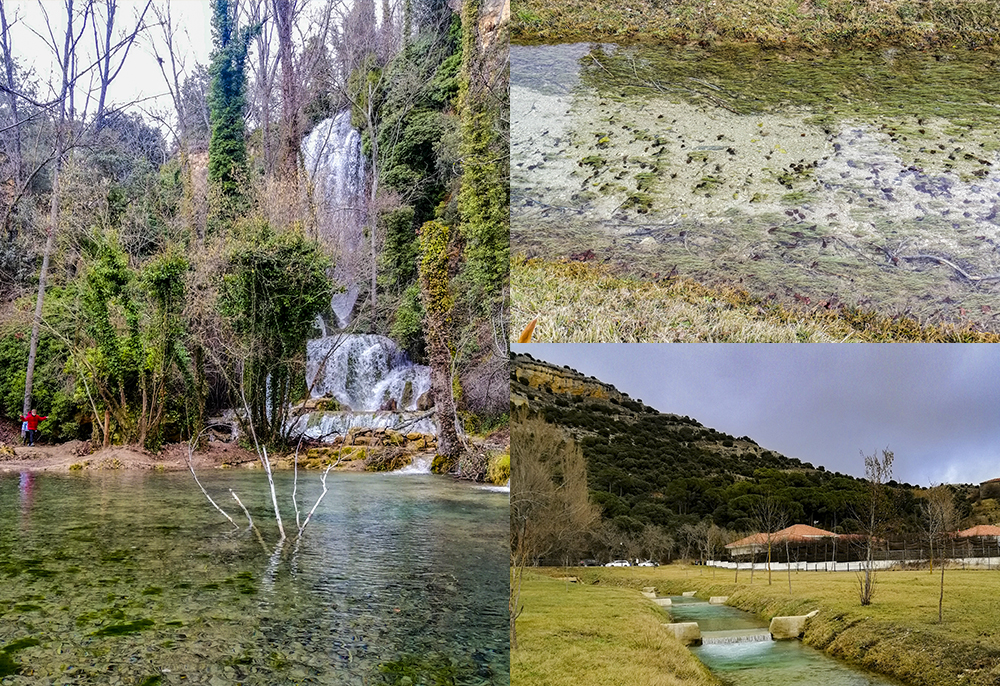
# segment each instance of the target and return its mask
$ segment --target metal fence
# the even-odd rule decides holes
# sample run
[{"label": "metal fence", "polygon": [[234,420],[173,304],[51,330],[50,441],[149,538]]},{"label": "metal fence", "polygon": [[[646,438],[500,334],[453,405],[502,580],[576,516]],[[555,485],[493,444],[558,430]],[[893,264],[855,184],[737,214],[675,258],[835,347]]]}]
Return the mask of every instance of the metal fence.
[{"label": "metal fence", "polygon": [[[783,541],[772,542],[771,555],[771,568],[784,570],[789,563],[793,569],[808,570],[844,571],[858,568],[860,561],[866,556],[863,541],[840,538],[822,538],[808,541],[789,543],[787,547]],[[935,560],[944,558],[961,565],[990,568],[1000,568],[1000,537],[983,537],[955,538],[934,542],[933,553]],[[880,541],[873,555],[880,568],[915,565],[928,563],[931,551],[930,543],[926,537],[897,537]],[[707,563],[717,567],[749,569],[752,562],[757,569],[766,567],[767,553],[766,549],[753,555],[747,554],[730,561],[715,560]]]}]

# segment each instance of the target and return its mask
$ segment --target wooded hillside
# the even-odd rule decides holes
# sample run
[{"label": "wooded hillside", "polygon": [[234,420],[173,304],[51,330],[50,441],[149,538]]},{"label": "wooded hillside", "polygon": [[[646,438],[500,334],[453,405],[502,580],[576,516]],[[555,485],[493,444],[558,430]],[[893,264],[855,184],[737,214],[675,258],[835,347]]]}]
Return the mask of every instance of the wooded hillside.
[{"label": "wooded hillside", "polygon": [[[167,0],[65,0],[43,5],[48,14],[29,13],[14,3],[0,7],[0,217],[0,417],[12,419],[32,407],[51,418],[41,426],[43,439],[147,444],[187,438],[222,408],[243,407],[269,442],[284,439],[284,408],[307,393],[303,376],[306,339],[323,334],[317,318],[336,323],[330,297],[348,295],[347,332],[390,335],[416,360],[437,368],[435,398],[457,406],[447,415],[474,424],[506,414],[506,320],[508,247],[507,18],[502,4],[468,0],[454,9],[442,0],[395,0],[323,3],[316,0],[212,0],[213,43],[209,64],[196,64],[184,48],[187,3]],[[339,115],[361,136],[361,185],[357,200],[340,206],[318,179],[302,144],[312,133],[330,131]],[[141,47],[155,54],[163,108],[113,100],[122,67]],[[32,61],[25,54],[29,34],[46,39],[48,55]]]}]

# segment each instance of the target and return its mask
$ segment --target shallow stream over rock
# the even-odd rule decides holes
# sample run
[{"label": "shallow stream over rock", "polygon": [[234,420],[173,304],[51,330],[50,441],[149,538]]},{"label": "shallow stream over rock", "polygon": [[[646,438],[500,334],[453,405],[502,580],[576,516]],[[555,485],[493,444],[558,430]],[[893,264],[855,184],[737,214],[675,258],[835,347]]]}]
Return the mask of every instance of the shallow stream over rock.
[{"label": "shallow stream over rock", "polygon": [[[276,553],[277,535],[263,473],[227,471],[201,475],[208,490],[242,525],[238,531],[213,510],[188,474],[153,474],[146,472],[100,472],[77,475],[0,475],[0,676],[5,684],[358,684],[451,683],[484,686],[509,684],[508,628],[505,614],[507,497],[433,475],[329,474],[328,492],[299,545],[289,542]],[[275,475],[286,528],[294,528],[291,474]],[[315,473],[300,478],[298,492],[303,518],[321,489]],[[234,489],[263,530],[264,542],[245,530],[245,520],[227,490]]]},{"label": "shallow stream over rock", "polygon": [[992,331],[1000,327],[1000,54],[968,51],[910,52],[896,49],[782,53],[750,47],[715,50],[574,44],[554,46],[511,46],[512,246],[520,254],[622,264],[644,276],[678,274],[709,282],[737,283],[758,294],[809,305],[849,303],[891,314],[906,313],[931,322],[972,320]]}]

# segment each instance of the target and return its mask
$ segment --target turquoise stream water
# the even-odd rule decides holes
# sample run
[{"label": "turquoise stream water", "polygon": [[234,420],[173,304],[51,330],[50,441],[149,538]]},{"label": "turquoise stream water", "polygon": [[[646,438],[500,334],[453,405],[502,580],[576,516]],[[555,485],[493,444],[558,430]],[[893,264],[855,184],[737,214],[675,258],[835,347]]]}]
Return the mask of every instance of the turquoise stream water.
[{"label": "turquoise stream water", "polygon": [[[206,487],[243,528],[236,530],[209,505],[188,474],[113,472],[78,475],[0,475],[0,675],[4,684],[394,684],[456,683],[480,686],[509,683],[509,650],[505,607],[507,496],[433,476],[330,474],[328,492],[301,541],[280,546],[262,473],[224,472],[204,476]],[[278,474],[277,485],[287,529],[294,530],[291,474]],[[299,481],[299,506],[307,512],[321,489],[314,473]],[[245,529],[245,518],[227,490],[234,488],[262,529],[262,539]]]},{"label": "turquoise stream water", "polygon": [[[900,686],[898,682],[854,668],[796,640],[771,641],[767,640],[709,643],[707,636],[705,645],[692,648],[692,652],[717,676],[726,684],[734,686]],[[691,601],[686,598],[674,598],[674,604],[668,609],[674,622],[698,622],[702,632],[724,632],[759,628],[766,633],[767,623],[755,615],[731,607]]]}]

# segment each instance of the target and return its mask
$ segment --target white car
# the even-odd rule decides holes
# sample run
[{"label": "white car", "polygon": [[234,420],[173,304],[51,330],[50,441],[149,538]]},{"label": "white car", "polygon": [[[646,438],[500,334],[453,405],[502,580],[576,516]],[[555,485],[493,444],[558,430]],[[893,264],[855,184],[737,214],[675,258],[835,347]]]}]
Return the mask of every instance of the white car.
[{"label": "white car", "polygon": [[647,561],[640,562],[635,566],[646,567],[655,567],[660,566],[655,561],[649,560],[645,560]]},{"label": "white car", "polygon": [[627,567],[632,566],[628,560],[615,560],[604,565],[607,567]]}]

